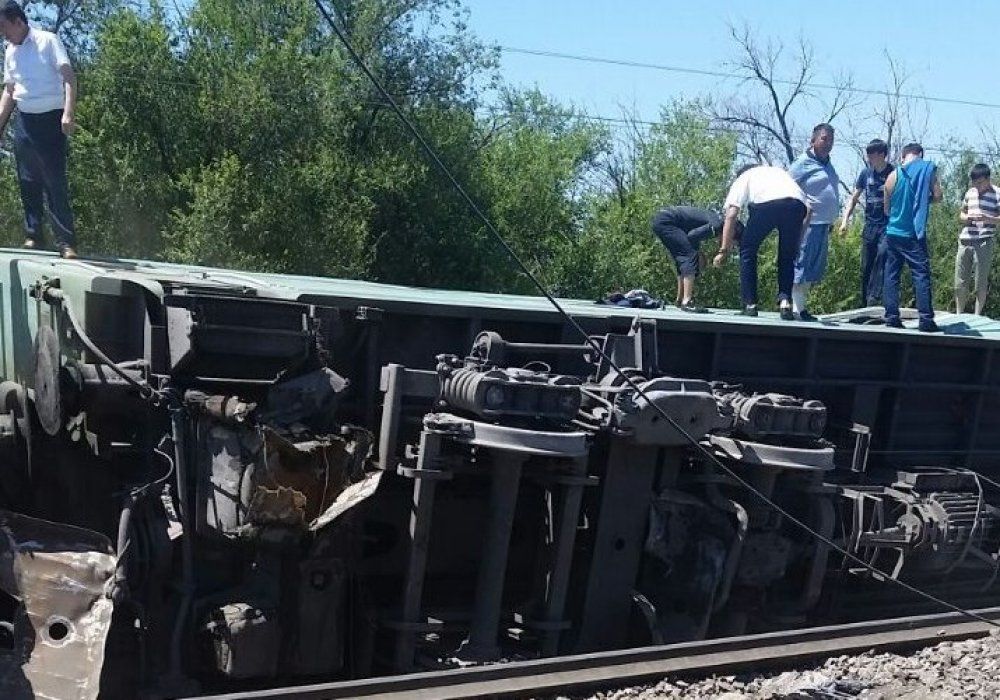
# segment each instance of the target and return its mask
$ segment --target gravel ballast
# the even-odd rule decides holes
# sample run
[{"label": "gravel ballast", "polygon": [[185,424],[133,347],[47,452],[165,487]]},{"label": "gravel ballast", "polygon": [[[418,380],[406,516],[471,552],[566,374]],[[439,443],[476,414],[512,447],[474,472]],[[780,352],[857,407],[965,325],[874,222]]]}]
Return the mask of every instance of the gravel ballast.
[{"label": "gravel ballast", "polygon": [[1000,699],[1000,637],[995,632],[988,637],[958,642],[946,642],[906,655],[883,653],[833,657],[820,665],[801,670],[765,675],[719,676],[693,682],[666,680],[654,685],[637,686],[590,695],[591,700],[622,700],[662,698],[733,700],[821,699],[840,700],[850,698],[869,700],[927,700],[940,698],[985,699]]}]

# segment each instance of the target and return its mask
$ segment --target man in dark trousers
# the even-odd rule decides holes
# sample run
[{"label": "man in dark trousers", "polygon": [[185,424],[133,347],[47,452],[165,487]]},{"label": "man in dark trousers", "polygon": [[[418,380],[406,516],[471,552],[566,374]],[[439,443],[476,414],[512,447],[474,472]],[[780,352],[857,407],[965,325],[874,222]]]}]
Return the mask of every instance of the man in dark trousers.
[{"label": "man in dark trousers", "polygon": [[18,114],[14,121],[13,144],[23,208],[26,237],[23,247],[36,248],[42,244],[42,224],[46,200],[53,233],[62,258],[76,258],[73,213],[70,206],[66,168],[67,138],[75,129],[76,78],[65,49],[54,33],[30,27],[21,6],[12,0],[5,0],[0,7],[0,31],[7,41],[4,63],[4,88],[0,101],[0,134],[4,132],[16,105]]},{"label": "man in dark trousers", "polygon": [[865,147],[869,166],[863,169],[857,178],[852,196],[844,213],[840,227],[841,235],[847,232],[849,219],[863,193],[864,199],[864,224],[862,232],[861,267],[861,306],[881,305],[887,242],[885,234],[888,217],[884,210],[884,185],[894,166],[887,161],[888,145],[882,139],[874,139]]},{"label": "man in dark trousers", "polygon": [[890,327],[902,328],[899,305],[900,281],[904,264],[910,268],[919,315],[918,330],[925,332],[937,332],[939,328],[934,320],[934,312],[932,304],[931,269],[926,237],[926,231],[930,203],[941,201],[942,193],[935,163],[923,159],[924,151],[920,143],[909,143],[902,151],[902,164],[894,169],[887,179],[884,188],[884,210],[889,218],[886,230],[887,250],[884,286],[885,308],[885,324]]},{"label": "man in dark trousers", "polygon": [[684,311],[703,313],[707,310],[699,305],[694,300],[695,281],[703,266],[699,250],[701,243],[720,234],[723,226],[723,220],[720,214],[707,209],[690,206],[671,206],[660,211],[653,217],[652,230],[667,249],[674,261],[677,271],[678,281],[677,304]]},{"label": "man in dark trousers", "polygon": [[757,317],[758,287],[758,251],[765,238],[774,230],[778,230],[778,255],[777,266],[779,310],[782,320],[794,320],[791,298],[795,264],[804,228],[809,222],[811,211],[806,202],[806,195],[785,169],[771,166],[749,166],[741,169],[725,200],[725,216],[721,244],[712,264],[720,268],[734,244],[739,212],[746,207],[750,213],[739,243],[740,265],[740,291],[743,308],[741,313],[746,316]]}]

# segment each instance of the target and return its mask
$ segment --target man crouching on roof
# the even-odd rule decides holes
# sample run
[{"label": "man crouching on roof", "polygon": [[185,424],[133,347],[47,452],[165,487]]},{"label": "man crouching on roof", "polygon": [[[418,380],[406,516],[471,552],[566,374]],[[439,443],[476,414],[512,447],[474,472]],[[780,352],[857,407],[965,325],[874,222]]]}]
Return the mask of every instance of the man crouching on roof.
[{"label": "man crouching on roof", "polygon": [[[677,271],[678,282],[677,305],[683,311],[704,313],[708,310],[697,304],[694,299],[695,281],[704,267],[703,256],[699,249],[702,242],[720,235],[723,227],[723,218],[719,213],[706,209],[690,206],[673,206],[661,210],[654,217],[652,223],[652,231],[667,249],[674,261]],[[734,233],[738,240],[743,225],[737,222],[739,229]]]}]

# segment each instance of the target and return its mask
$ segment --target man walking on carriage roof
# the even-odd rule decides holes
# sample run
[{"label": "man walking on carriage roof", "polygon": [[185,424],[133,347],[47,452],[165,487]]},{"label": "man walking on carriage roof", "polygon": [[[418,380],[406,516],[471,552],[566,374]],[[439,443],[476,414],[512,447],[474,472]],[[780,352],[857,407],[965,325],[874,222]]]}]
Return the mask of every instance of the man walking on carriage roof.
[{"label": "man walking on carriage roof", "polygon": [[0,102],[0,134],[5,129],[16,105],[18,113],[14,120],[13,144],[24,214],[25,238],[24,248],[37,248],[42,242],[42,226],[46,200],[53,233],[62,257],[75,258],[75,236],[72,210],[70,206],[66,166],[67,138],[75,129],[76,77],[64,47],[54,33],[30,27],[22,7],[13,0],[6,0],[0,7],[0,30],[7,42],[4,60],[4,87]]},{"label": "man walking on carriage roof", "polygon": [[806,195],[811,211],[811,218],[802,235],[798,256],[795,262],[793,287],[791,292],[793,312],[803,321],[817,320],[807,309],[807,297],[812,286],[820,282],[826,274],[830,231],[839,214],[840,206],[839,193],[840,181],[830,159],[835,137],[834,129],[830,124],[822,123],[814,127],[808,149],[789,166],[788,172]]}]

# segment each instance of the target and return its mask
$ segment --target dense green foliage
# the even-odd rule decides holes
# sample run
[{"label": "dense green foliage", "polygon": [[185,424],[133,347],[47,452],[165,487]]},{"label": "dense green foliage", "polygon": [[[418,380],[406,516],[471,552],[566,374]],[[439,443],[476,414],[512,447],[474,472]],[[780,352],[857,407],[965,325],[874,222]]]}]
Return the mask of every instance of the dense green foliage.
[{"label": "dense green foliage", "polygon": [[[424,154],[330,34],[311,0],[197,0],[182,17],[155,3],[143,9],[123,0],[35,2],[30,7],[37,22],[57,27],[74,52],[80,78],[79,132],[72,142],[71,181],[82,251],[283,272],[363,278],[394,283],[531,293],[531,287]],[[640,287],[672,300],[676,282],[668,256],[649,231],[650,218],[660,206],[677,203],[719,206],[734,167],[735,143],[730,135],[709,129],[696,102],[665,105],[659,126],[618,131],[532,91],[514,92],[499,80],[496,53],[478,42],[466,28],[460,0],[339,0],[340,17],[363,56],[522,258],[559,294],[594,298],[616,288]],[[971,156],[941,163],[948,199],[933,215],[932,236],[939,308],[949,306],[959,200]],[[828,279],[816,292],[815,310],[832,311],[857,305],[860,216],[847,236],[833,238]],[[0,229],[7,244],[19,242],[20,211],[12,167],[0,171]],[[704,304],[733,307],[737,298],[736,266],[705,274],[698,290]],[[774,289],[774,241],[762,252],[762,299]]]}]

